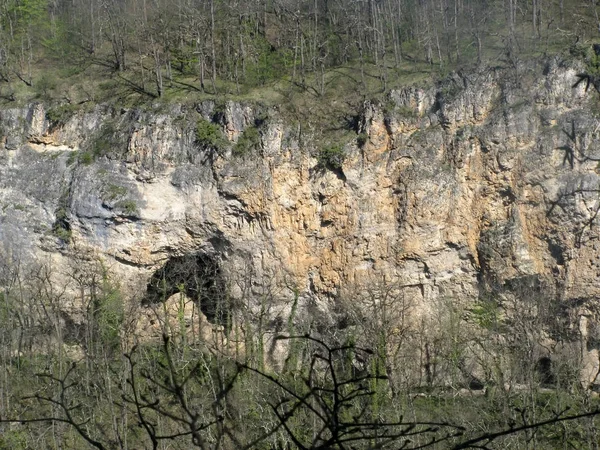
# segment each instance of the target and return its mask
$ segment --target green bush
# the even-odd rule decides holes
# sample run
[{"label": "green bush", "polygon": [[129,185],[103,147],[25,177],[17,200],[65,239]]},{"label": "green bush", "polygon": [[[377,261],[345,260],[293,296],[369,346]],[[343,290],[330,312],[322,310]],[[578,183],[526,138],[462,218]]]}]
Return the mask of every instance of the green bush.
[{"label": "green bush", "polygon": [[587,66],[586,70],[588,74],[593,75],[600,75],[600,55],[597,55],[594,49],[590,47],[587,52],[587,59],[586,57]]},{"label": "green bush", "polygon": [[256,127],[252,126],[245,129],[243,133],[239,138],[236,144],[233,149],[234,156],[242,156],[246,155],[250,153],[255,149],[259,147],[261,142],[260,133]]},{"label": "green bush", "polygon": [[46,113],[46,117],[50,122],[52,127],[60,126],[65,124],[77,111],[77,106],[70,104],[65,104],[49,109]]},{"label": "green bush", "polygon": [[196,128],[196,143],[204,148],[210,148],[218,150],[222,149],[226,143],[225,137],[217,125],[203,119],[199,119]]},{"label": "green bush", "polygon": [[120,331],[124,318],[124,309],[122,297],[118,288],[105,281],[103,288],[103,296],[97,300],[95,307],[96,323],[97,323],[99,336],[103,344],[114,350],[119,348],[120,344]]},{"label": "green bush", "polygon": [[85,165],[89,165],[93,163],[94,159],[93,154],[89,151],[74,151],[69,154],[66,163],[69,166],[77,162],[77,163]]},{"label": "green bush", "polygon": [[109,200],[115,200],[119,198],[123,197],[127,195],[128,191],[125,187],[117,185],[111,184],[110,184],[105,188],[106,198]]},{"label": "green bush", "polygon": [[119,131],[114,124],[110,122],[107,122],[103,124],[91,145],[91,151],[93,159],[96,159],[103,156],[108,156],[116,152],[118,154],[123,147],[123,142],[119,135]]},{"label": "green bush", "polygon": [[249,60],[246,67],[244,83],[250,86],[263,86],[268,83],[282,78],[282,74],[288,73],[293,60],[293,52],[289,49],[282,48],[274,49],[269,41],[265,38],[255,34],[253,38],[254,55]]},{"label": "green bush", "polygon": [[317,166],[322,169],[338,170],[341,169],[346,156],[342,144],[334,144],[322,148],[319,152],[317,156]]},{"label": "green bush", "polygon": [[36,95],[41,98],[46,100],[52,98],[53,93],[57,86],[57,81],[54,77],[47,74],[43,74],[33,85]]},{"label": "green bush", "polygon": [[66,165],[69,166],[73,164],[78,160],[79,154],[78,152],[73,151],[69,153],[69,154],[66,161]]},{"label": "green bush", "polygon": [[182,74],[187,75],[195,75],[196,68],[194,55],[192,50],[188,48],[182,48],[178,46],[176,46],[171,49],[171,55],[173,60],[172,64],[175,69]]},{"label": "green bush", "polygon": [[[86,147],[78,152],[71,152],[68,157],[67,161],[67,165],[71,165],[77,162],[83,165],[91,165],[98,157],[114,155],[121,153],[124,148],[124,142],[119,131],[114,124],[109,122],[104,124],[96,134],[90,141]],[[113,195],[117,196],[118,192],[108,192],[109,196]]]},{"label": "green bush", "polygon": [[60,226],[55,225],[53,228],[53,233],[57,238],[66,243],[70,242],[72,236],[72,232],[69,230]]},{"label": "green bush", "polygon": [[15,430],[5,429],[0,437],[0,449],[6,449],[17,450],[30,448],[27,444],[27,438],[26,431],[21,429]]},{"label": "green bush", "polygon": [[116,203],[115,207],[127,215],[136,215],[138,210],[136,202],[132,200],[123,200]]},{"label": "green bush", "polygon": [[67,210],[63,207],[61,207],[56,210],[56,218],[52,228],[52,234],[63,242],[68,243],[71,241],[72,234],[68,220]]},{"label": "green bush", "polygon": [[77,161],[84,165],[89,165],[93,163],[94,159],[94,157],[92,153],[85,151],[84,152],[80,152],[77,156]]},{"label": "green bush", "polygon": [[483,299],[476,303],[469,311],[469,318],[475,323],[482,328],[489,330],[497,328],[501,322],[500,315],[500,307],[495,301],[488,299]]},{"label": "green bush", "polygon": [[360,133],[357,137],[357,143],[359,147],[363,147],[366,143],[368,139],[368,134],[363,132],[364,133]]}]

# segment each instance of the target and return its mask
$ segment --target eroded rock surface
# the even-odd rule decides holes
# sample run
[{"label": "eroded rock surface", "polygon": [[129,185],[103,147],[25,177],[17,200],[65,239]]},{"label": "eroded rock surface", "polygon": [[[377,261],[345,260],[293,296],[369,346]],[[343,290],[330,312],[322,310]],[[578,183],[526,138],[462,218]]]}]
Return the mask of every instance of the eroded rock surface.
[{"label": "eroded rock surface", "polygon": [[[600,290],[600,243],[598,232],[600,201],[600,120],[596,114],[598,97],[572,86],[581,67],[555,59],[543,65],[455,74],[436,85],[391,91],[387,106],[365,103],[354,138],[344,149],[346,157],[341,167],[331,171],[318,165],[319,145],[272,109],[250,104],[226,103],[220,112],[212,101],[193,108],[174,105],[165,111],[116,110],[102,106],[76,114],[61,124],[48,123],[43,105],[0,111],[0,237],[5,253],[50,259],[59,267],[81,248],[91,249],[104,258],[137,300],[144,295],[137,290],[171,257],[199,253],[211,255],[229,278],[232,297],[264,292],[267,279],[274,289],[284,315],[295,291],[304,309],[329,315],[345,289],[361,289],[382,281],[400,287],[415,309],[426,315],[440,298],[474,302],[484,292],[514,280],[532,276],[551,281],[552,294],[568,304],[576,300],[581,316],[592,317]],[[196,142],[195,127],[198,119],[214,121],[232,144],[220,149],[205,148]],[[231,148],[250,126],[259,129],[260,145],[240,156]]]}]

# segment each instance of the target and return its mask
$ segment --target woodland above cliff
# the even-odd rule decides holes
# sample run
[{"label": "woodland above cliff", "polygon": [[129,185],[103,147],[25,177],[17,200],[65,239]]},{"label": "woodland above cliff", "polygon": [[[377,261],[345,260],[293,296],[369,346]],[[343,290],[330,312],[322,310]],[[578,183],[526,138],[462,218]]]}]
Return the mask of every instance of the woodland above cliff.
[{"label": "woodland above cliff", "polygon": [[79,2],[36,0],[1,0],[0,8],[0,98],[5,102],[25,103],[35,97],[75,106],[88,102],[111,101],[128,104],[162,97],[182,100],[185,96],[228,95],[256,97],[282,103],[282,95],[300,91],[319,96],[359,93],[363,100],[412,79],[481,65],[514,65],[517,61],[570,49],[580,52],[578,45],[596,37],[599,23],[596,1],[552,0],[509,1],[491,0],[373,0],[363,1],[333,0],[261,0],[240,2],[233,0],[159,0],[151,2],[134,0],[87,0]]}]

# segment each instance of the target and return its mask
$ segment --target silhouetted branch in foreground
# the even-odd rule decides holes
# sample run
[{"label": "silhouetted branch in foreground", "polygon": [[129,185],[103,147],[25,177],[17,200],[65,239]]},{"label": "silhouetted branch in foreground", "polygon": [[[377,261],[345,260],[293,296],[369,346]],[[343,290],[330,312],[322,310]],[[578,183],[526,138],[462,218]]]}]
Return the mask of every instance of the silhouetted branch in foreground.
[{"label": "silhouetted branch in foreground", "polygon": [[59,389],[55,397],[46,395],[38,394],[31,396],[24,397],[23,400],[35,400],[40,403],[52,405],[62,412],[63,416],[57,416],[27,419],[8,419],[0,418],[0,423],[16,423],[57,422],[65,423],[72,427],[82,438],[92,446],[100,450],[109,448],[96,439],[92,438],[85,426],[89,423],[89,419],[81,421],[75,418],[74,412],[82,407],[82,403],[73,403],[74,399],[71,396],[71,390],[78,385],[77,381],[70,381],[69,379],[76,366],[73,362],[63,377],[57,377],[51,374],[45,373],[38,374],[38,378],[49,380],[51,384],[57,384]]},{"label": "silhouetted branch in foreground", "polygon": [[[278,336],[276,340],[298,340],[305,345],[303,349],[306,359],[300,358],[289,373],[281,375],[244,364],[234,365],[228,377],[219,365],[214,372],[202,360],[202,353],[190,358],[177,359],[175,353],[178,348],[165,336],[157,352],[149,354],[148,365],[141,364],[142,353],[137,347],[124,356],[126,377],[120,387],[121,400],[113,402],[126,411],[134,427],[143,430],[153,449],[158,449],[165,443],[185,439],[194,447],[205,449],[230,448],[250,449],[259,448],[314,450],[337,449],[422,449],[442,446],[449,449],[490,449],[493,442],[501,438],[525,432],[531,440],[543,427],[600,415],[600,409],[569,415],[566,408],[543,420],[527,424],[526,409],[522,410],[522,424],[469,437],[467,428],[447,421],[405,420],[401,414],[393,421],[384,417],[391,412],[379,409],[380,399],[388,394],[387,376],[379,374],[381,365],[372,351],[351,344],[332,346],[320,339],[308,335],[298,336]],[[103,442],[102,424],[92,421],[93,413],[85,408],[85,402],[75,388],[78,384],[75,371],[76,365],[72,364],[62,377],[46,373],[37,375],[48,382],[45,392],[22,398],[48,406],[51,413],[41,413],[42,417],[10,419],[0,417],[0,423],[28,423],[55,422],[67,424],[89,445],[100,450],[116,448],[115,442]],[[233,409],[241,397],[236,397],[235,391],[241,373],[259,378],[243,378],[249,382],[265,381],[260,392],[267,395],[268,403],[273,414],[260,434],[251,437],[237,431],[240,425],[226,409],[227,401]],[[297,345],[290,351],[298,351]]]},{"label": "silhouetted branch in foreground", "polygon": [[[354,367],[354,359],[367,359],[374,352],[351,345],[332,347],[321,340],[308,335],[275,338],[281,340],[301,339],[317,345],[299,385],[253,367],[243,366],[247,370],[257,374],[277,386],[283,394],[279,400],[271,402],[271,407],[279,423],[261,438],[265,439],[282,428],[297,448],[304,450],[357,448],[357,444],[371,449],[384,448],[392,444],[407,449],[417,449],[429,447],[461,436],[464,431],[463,427],[444,422],[399,421],[387,422],[381,419],[373,407],[373,401],[378,383],[386,381],[387,376]],[[289,425],[294,420],[301,420],[309,416],[313,436],[309,439],[300,435],[306,435],[304,427]]]},{"label": "silhouetted branch in foreground", "polygon": [[557,424],[562,422],[571,421],[594,416],[600,415],[600,409],[596,409],[589,412],[567,416],[558,415],[550,419],[503,430],[492,433],[486,433],[475,438],[466,441],[460,444],[453,446],[452,449],[456,450],[472,448],[486,449],[488,444],[497,439],[506,436],[530,430],[536,430],[544,426]]}]

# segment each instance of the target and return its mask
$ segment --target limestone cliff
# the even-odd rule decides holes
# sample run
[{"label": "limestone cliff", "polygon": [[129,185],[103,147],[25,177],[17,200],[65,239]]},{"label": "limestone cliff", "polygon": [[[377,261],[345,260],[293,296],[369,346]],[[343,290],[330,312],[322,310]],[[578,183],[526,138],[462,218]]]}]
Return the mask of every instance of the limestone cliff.
[{"label": "limestone cliff", "polygon": [[[343,146],[344,162],[333,168],[319,164],[320,144],[276,109],[253,104],[204,102],[193,107],[176,105],[162,110],[120,110],[100,105],[51,124],[43,104],[0,111],[0,237],[3,254],[26,259],[45,259],[62,268],[82,248],[100,255],[140,302],[148,279],[172,257],[198,253],[209,256],[225,274],[233,297],[242,297],[247,290],[258,297],[269,288],[281,307],[272,314],[287,315],[296,291],[302,309],[328,318],[344,293],[383,282],[397,287],[420,314],[427,314],[441,298],[474,303],[485,291],[510,286],[511,280],[535,278],[552,285],[552,294],[568,305],[576,305],[582,320],[593,315],[600,291],[600,243],[598,231],[600,204],[600,119],[597,114],[598,97],[581,86],[571,88],[581,67],[557,60],[502,69],[486,68],[470,74],[456,73],[437,83],[392,91],[384,105],[368,101],[360,113],[353,137]],[[229,143],[218,150],[199,145],[195,132],[198,119],[216,123],[231,143],[243,138],[245,129],[257,128],[260,144],[239,156]]]}]

